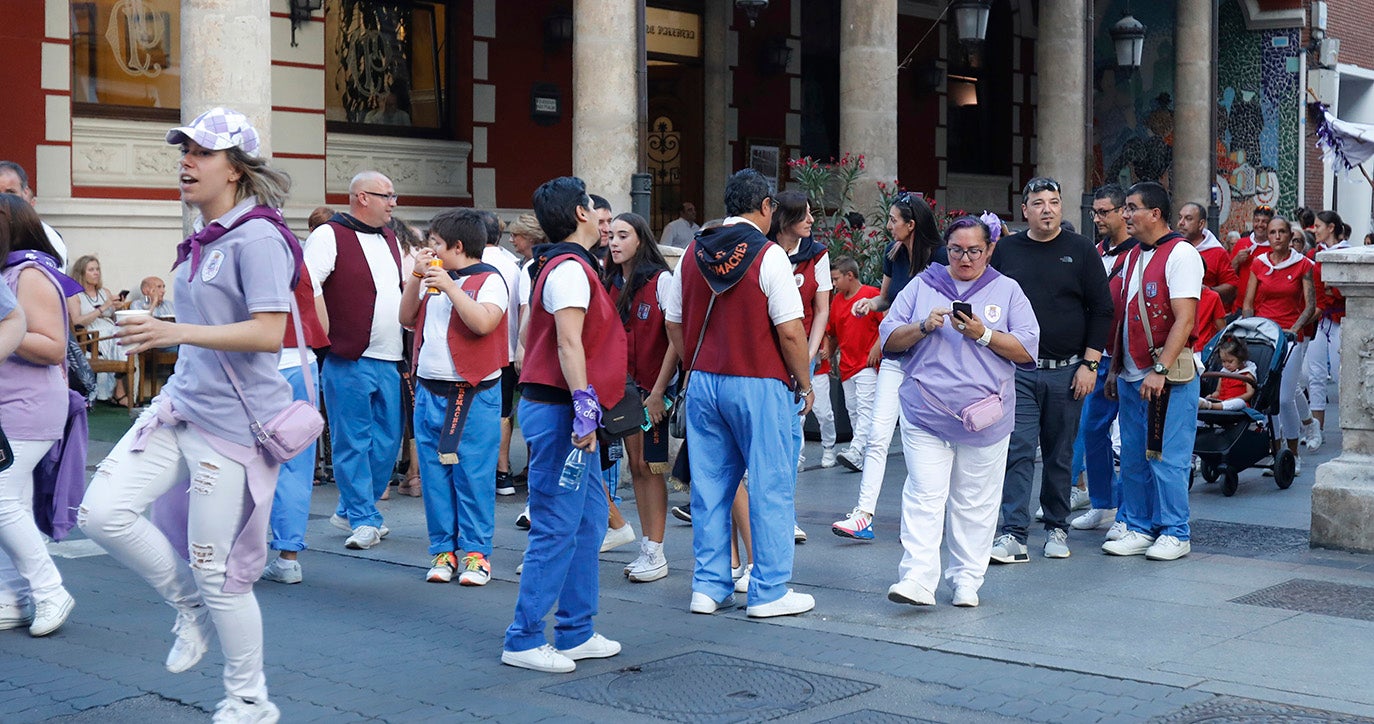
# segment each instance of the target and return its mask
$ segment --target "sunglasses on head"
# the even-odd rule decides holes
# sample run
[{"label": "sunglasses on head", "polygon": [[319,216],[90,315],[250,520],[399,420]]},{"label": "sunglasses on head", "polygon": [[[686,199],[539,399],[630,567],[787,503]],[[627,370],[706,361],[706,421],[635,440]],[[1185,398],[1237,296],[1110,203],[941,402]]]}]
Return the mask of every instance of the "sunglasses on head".
[{"label": "sunglasses on head", "polygon": [[1046,178],[1034,178],[1026,185],[1026,193],[1034,193],[1048,191],[1059,193],[1061,189],[1059,184],[1052,179]]}]

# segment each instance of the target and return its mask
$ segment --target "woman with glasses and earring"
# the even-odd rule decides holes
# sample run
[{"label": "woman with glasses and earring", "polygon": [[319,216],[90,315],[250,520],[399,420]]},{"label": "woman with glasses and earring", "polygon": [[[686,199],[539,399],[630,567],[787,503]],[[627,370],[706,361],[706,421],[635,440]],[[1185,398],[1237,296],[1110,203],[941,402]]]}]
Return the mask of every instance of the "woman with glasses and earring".
[{"label": "woman with glasses and earring", "polygon": [[[870,360],[881,356],[870,428],[862,457],[845,452],[838,456],[841,464],[862,474],[857,504],[845,519],[832,523],[832,532],[838,536],[862,540],[874,540],[872,522],[885,471],[888,451],[898,417],[898,391],[904,374],[896,357],[885,356],[879,342],[870,353]],[[855,316],[884,312],[913,278],[927,268],[932,261],[942,261],[937,254],[942,248],[933,212],[921,196],[911,192],[901,192],[890,206],[886,228],[893,241],[888,247],[883,264],[884,273],[878,297],[857,301],[852,308]]]}]

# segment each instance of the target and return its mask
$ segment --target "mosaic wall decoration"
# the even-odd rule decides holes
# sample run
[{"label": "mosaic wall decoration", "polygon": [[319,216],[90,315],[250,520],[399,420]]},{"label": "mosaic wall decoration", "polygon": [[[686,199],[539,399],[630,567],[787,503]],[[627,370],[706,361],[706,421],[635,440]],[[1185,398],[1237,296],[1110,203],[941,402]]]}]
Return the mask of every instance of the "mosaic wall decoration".
[{"label": "mosaic wall decoration", "polygon": [[1246,28],[1238,0],[1224,0],[1220,3],[1217,128],[1216,167],[1222,230],[1248,232],[1252,211],[1258,205],[1268,205],[1285,214],[1296,207],[1302,130],[1299,121],[1303,89],[1299,77],[1300,46],[1298,29],[1251,31]]},{"label": "mosaic wall decoration", "polygon": [[1148,28],[1139,70],[1127,72],[1117,68],[1115,49],[1109,31],[1127,9],[1127,0],[1096,0],[1094,10],[1098,23],[1094,38],[1094,71],[1092,80],[1094,91],[1094,163],[1090,185],[1094,188],[1111,181],[1126,186],[1138,181],[1153,180],[1168,185],[1173,158],[1173,104],[1175,77],[1175,56],[1173,30],[1176,24],[1175,4],[1171,2],[1131,3],[1130,12]]}]

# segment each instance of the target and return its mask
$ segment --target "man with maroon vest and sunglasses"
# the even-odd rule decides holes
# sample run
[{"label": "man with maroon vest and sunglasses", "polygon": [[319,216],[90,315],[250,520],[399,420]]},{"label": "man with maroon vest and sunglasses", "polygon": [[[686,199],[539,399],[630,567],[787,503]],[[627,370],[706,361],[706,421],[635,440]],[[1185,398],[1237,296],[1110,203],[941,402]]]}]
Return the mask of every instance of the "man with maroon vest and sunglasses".
[{"label": "man with maroon vest and sunglasses", "polygon": [[664,310],[670,338],[691,371],[685,394],[689,449],[695,561],[690,611],[707,615],[732,604],[735,587],[730,566],[730,510],[739,484],[747,469],[749,476],[749,513],[755,561],[748,590],[748,616],[756,618],[799,614],[814,608],[814,597],[788,589],[794,554],[793,522],[798,440],[794,430],[814,402],[802,301],[786,251],[763,236],[776,209],[766,178],[749,168],[735,173],[727,182],[724,201],[728,216],[722,226],[702,231],[690,245],[664,293]]},{"label": "man with maroon vest and sunglasses", "polygon": [[398,200],[391,180],[376,171],[365,171],[352,178],[348,213],[339,213],[310,233],[303,252],[311,277],[319,281],[331,323],[330,346],[321,374],[331,436],[333,467],[340,499],[331,523],[351,533],[345,545],[353,550],[374,547],[388,532],[376,505],[391,480],[402,432],[399,363],[403,356],[399,314],[403,281],[400,250],[393,232],[386,227]]},{"label": "man with maroon vest and sunglasses", "polygon": [[[534,213],[548,238],[559,242],[536,246],[530,273],[533,278],[518,417],[531,450],[528,486],[531,525],[514,619],[505,634],[502,664],[551,673],[571,673],[580,659],[612,657],[621,651],[620,644],[595,632],[593,621],[599,597],[598,553],[606,532],[608,506],[596,454],[602,407],[612,408],[624,398],[627,375],[627,337],[614,303],[601,282],[599,262],[590,250],[598,243],[597,222],[582,179],[563,176],[540,185],[533,198]],[[574,447],[583,451],[585,464],[580,477],[562,481],[564,465]],[[554,646],[547,644],[544,618],[557,602]]]},{"label": "man with maroon vest and sunglasses", "polygon": [[1157,182],[1140,182],[1129,188],[1123,213],[1129,230],[1140,244],[1128,253],[1123,270],[1123,283],[1115,299],[1114,339],[1117,345],[1106,387],[1107,394],[1118,398],[1121,439],[1121,505],[1117,514],[1127,528],[1121,538],[1103,543],[1103,551],[1114,556],[1142,555],[1151,560],[1174,560],[1190,553],[1188,482],[1195,436],[1200,382],[1196,373],[1189,382],[1169,383],[1165,377],[1179,356],[1191,354],[1195,316],[1202,288],[1203,262],[1195,247],[1170,227],[1171,203],[1168,192]]}]

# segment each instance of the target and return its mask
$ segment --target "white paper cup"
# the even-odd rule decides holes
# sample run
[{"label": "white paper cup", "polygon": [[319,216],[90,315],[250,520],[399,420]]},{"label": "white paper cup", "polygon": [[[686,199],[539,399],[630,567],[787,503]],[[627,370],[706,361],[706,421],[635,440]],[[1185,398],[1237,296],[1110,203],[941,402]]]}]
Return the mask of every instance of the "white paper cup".
[{"label": "white paper cup", "polygon": [[151,314],[150,310],[142,310],[127,309],[123,310],[115,310],[115,317],[117,325],[125,320],[137,317],[148,316]]}]

